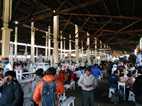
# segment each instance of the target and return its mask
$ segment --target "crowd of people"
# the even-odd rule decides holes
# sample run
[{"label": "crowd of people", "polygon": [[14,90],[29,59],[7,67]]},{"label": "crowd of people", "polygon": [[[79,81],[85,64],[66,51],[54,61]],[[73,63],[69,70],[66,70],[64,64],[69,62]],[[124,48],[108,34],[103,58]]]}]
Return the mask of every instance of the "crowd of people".
[{"label": "crowd of people", "polygon": [[[36,74],[34,75],[34,79],[32,82],[32,105],[35,106],[59,106],[61,105],[60,96],[63,95],[66,89],[64,85],[69,84],[73,81],[74,81],[76,86],[77,88],[78,86],[81,91],[81,98],[82,106],[94,106],[95,101],[94,96],[95,92],[94,92],[98,87],[98,81],[102,80],[107,80],[109,85],[108,90],[108,94],[111,93],[111,96],[109,96],[110,100],[114,103],[131,102],[135,102],[137,106],[142,106],[142,68],[141,64],[142,60],[140,56],[139,55],[133,60],[137,60],[133,63],[130,58],[127,60],[120,60],[122,59],[112,62],[104,61],[99,64],[94,64],[87,66],[78,66],[74,64],[73,65],[61,64],[57,67],[49,67],[49,68],[45,70],[45,69],[41,67],[37,69],[36,70],[33,74]],[[13,65],[16,67],[11,70],[1,68],[0,71],[0,106],[23,106],[24,98],[24,94],[21,85],[17,79],[16,75],[16,71],[22,69],[27,71],[31,69],[26,68],[27,64],[26,63],[21,66],[22,65],[18,63]],[[124,85],[119,87],[119,83],[124,84]],[[110,89],[113,89],[113,92],[109,92]],[[129,98],[132,97],[132,94],[134,98]]]}]

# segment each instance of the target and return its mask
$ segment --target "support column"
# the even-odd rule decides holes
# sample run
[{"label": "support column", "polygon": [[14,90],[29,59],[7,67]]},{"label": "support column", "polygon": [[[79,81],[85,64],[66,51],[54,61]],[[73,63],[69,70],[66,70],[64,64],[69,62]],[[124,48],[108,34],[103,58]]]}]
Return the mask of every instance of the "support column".
[{"label": "support column", "polygon": [[48,26],[48,60],[52,61],[51,60],[51,58],[50,60],[51,56],[51,28],[52,27]]},{"label": "support column", "polygon": [[71,34],[69,34],[69,48],[70,54],[69,52],[70,56],[69,59],[70,57],[70,66],[71,64],[71,56],[72,52],[71,43]]},{"label": "support column", "polygon": [[106,45],[105,43],[103,47],[104,49],[104,53],[106,53]]},{"label": "support column", "polygon": [[46,32],[45,45],[45,57],[47,60],[48,48],[48,32]]},{"label": "support column", "polygon": [[53,63],[56,64],[59,62],[59,58],[58,47],[58,42],[59,28],[59,16],[54,16],[53,19],[53,39],[54,43],[53,56]]},{"label": "support column", "polygon": [[24,54],[27,58],[28,52],[27,48],[28,49],[27,44],[26,43],[25,48]]},{"label": "support column", "polygon": [[97,38],[95,36],[95,50],[97,50]]},{"label": "support column", "polygon": [[79,47],[78,42],[79,44],[78,36],[79,38],[79,32],[78,25],[75,25],[75,48],[76,60],[77,65],[79,62]]},{"label": "support column", "polygon": [[65,53],[66,48],[65,41],[65,37],[63,38],[64,42],[64,58],[65,60],[65,55],[66,51]]},{"label": "support column", "polygon": [[100,39],[100,49],[102,49],[102,41]]},{"label": "support column", "polygon": [[62,34],[62,30],[60,33],[60,60],[64,59],[63,58],[63,43]]},{"label": "support column", "polygon": [[38,59],[38,47],[36,47],[36,56]]},{"label": "support column", "polygon": [[106,49],[106,44],[105,45],[104,43],[103,48]]},{"label": "support column", "polygon": [[31,61],[34,62],[35,62],[35,57],[34,59],[35,53],[35,46],[34,48],[35,42],[35,33],[34,22],[31,22]]},{"label": "support column", "polygon": [[90,35],[87,31],[87,59],[89,66],[91,64],[90,55]]},{"label": "support column", "polygon": [[10,53],[10,44],[9,46],[10,40],[10,32],[12,31],[9,27],[9,21],[11,20],[12,8],[12,0],[3,0],[3,20],[2,35],[2,56],[4,57],[8,57]]},{"label": "support column", "polygon": [[81,41],[81,47],[82,45],[81,50],[81,55],[82,53],[81,57],[82,56],[81,58],[82,62],[81,61],[81,66],[84,66],[84,60],[83,53],[84,55],[83,49],[84,51],[83,45],[83,41]]},{"label": "support column", "polygon": [[15,45],[15,50],[14,51],[15,59],[17,56],[17,51],[18,47],[17,49],[18,36],[18,23],[19,22],[15,21],[15,37],[14,41]]},{"label": "support column", "polygon": [[96,59],[97,55],[97,38],[95,36],[95,63],[97,63],[97,57]]},{"label": "support column", "polygon": [[139,44],[140,50],[142,50],[142,38],[141,36]]},{"label": "support column", "polygon": [[83,50],[84,50],[83,45],[83,41],[81,41],[81,47],[82,45],[81,50],[82,58],[84,53]]}]

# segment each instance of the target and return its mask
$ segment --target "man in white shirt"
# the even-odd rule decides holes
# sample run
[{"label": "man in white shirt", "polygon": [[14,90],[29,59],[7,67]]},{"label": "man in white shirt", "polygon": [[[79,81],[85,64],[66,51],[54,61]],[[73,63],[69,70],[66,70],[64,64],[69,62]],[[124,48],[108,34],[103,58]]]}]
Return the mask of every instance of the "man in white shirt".
[{"label": "man in white shirt", "polygon": [[80,78],[78,82],[78,85],[81,87],[82,91],[83,100],[82,103],[83,101],[83,106],[94,106],[94,91],[97,85],[97,81],[93,75],[91,73],[91,68],[87,68],[86,67],[85,72]]}]

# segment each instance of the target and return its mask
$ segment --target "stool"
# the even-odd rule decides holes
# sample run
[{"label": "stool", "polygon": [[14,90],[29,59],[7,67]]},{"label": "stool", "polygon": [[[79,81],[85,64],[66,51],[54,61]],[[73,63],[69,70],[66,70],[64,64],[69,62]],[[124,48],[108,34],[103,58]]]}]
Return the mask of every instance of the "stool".
[{"label": "stool", "polygon": [[71,97],[69,97],[64,101],[63,102],[61,105],[62,106],[70,106],[72,103],[72,106],[74,106],[74,103],[75,97],[69,96]]}]

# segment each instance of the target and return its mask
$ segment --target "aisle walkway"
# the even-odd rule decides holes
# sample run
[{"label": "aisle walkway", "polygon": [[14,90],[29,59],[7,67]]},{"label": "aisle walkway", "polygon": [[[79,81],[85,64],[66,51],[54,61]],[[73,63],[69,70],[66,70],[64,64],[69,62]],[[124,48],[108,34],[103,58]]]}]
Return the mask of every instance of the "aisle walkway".
[{"label": "aisle walkway", "polygon": [[[106,86],[108,86],[106,81],[101,81],[100,83],[99,81],[99,85],[98,89],[99,88],[95,94],[95,102],[94,106],[134,106],[134,104],[129,104],[127,103],[123,104],[125,103],[121,104],[114,104],[110,103],[109,99],[107,97],[108,94],[107,93],[108,87]],[[25,99],[24,106],[31,106],[31,94],[32,96],[31,87],[31,83],[27,83],[29,84],[24,84],[22,85],[25,93]],[[81,93],[78,87],[75,91],[69,90],[66,92],[66,95],[69,96],[74,96],[76,97],[75,102],[75,106],[81,106]]]},{"label": "aisle walkway", "polygon": [[[112,104],[108,98],[107,96],[109,95],[107,93],[108,89],[107,85],[108,87],[107,82],[108,81],[101,81],[100,83],[99,81],[99,86],[95,94],[95,101],[94,99],[95,103],[94,106],[135,106],[135,105],[131,103],[130,105],[130,103],[128,104],[129,103],[117,104]],[[71,95],[76,97],[75,102],[75,106],[81,106],[81,91],[78,89],[74,91],[69,90],[71,91],[67,91],[67,95]]]}]

